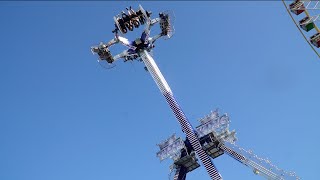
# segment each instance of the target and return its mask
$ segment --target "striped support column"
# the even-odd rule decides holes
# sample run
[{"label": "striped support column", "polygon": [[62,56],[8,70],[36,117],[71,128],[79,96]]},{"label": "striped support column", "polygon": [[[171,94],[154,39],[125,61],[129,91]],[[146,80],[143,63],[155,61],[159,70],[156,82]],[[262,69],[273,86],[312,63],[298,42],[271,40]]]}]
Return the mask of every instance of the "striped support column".
[{"label": "striped support column", "polygon": [[193,148],[196,152],[203,165],[204,165],[208,173],[212,180],[222,180],[222,178],[220,174],[217,170],[213,163],[212,163],[210,158],[205,152],[202,148],[200,143],[191,125],[187,119],[184,113],[175,99],[171,90],[168,84],[159,69],[154,60],[145,49],[139,53],[139,54],[144,63],[161,91],[170,107],[179,123],[183,131],[186,135],[190,142]]}]

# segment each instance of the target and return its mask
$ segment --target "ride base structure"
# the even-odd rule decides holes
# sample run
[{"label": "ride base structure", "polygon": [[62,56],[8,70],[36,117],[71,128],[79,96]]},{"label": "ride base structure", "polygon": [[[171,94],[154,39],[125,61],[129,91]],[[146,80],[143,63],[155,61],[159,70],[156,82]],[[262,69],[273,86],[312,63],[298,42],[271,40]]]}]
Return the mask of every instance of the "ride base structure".
[{"label": "ride base structure", "polygon": [[[230,120],[228,115],[224,114],[220,116],[217,110],[213,111],[204,118],[200,119],[200,125],[195,128],[193,128],[174,96],[171,89],[150,53],[154,47],[155,41],[162,37],[170,39],[174,31],[172,22],[173,17],[168,11],[159,13],[159,17],[152,19],[151,12],[144,10],[140,4],[139,9],[135,12],[131,7],[127,9],[127,14],[123,10],[121,14],[114,17],[115,28],[112,32],[116,35],[113,39],[107,43],[101,43],[97,46],[91,47],[91,52],[99,55],[99,62],[103,62],[107,63],[108,67],[112,67],[116,61],[122,58],[125,62],[136,60],[144,63],[146,70],[150,73],[179,123],[182,130],[186,136],[184,140],[173,135],[158,145],[160,149],[157,155],[161,161],[167,158],[171,158],[174,162],[170,168],[174,175],[173,180],[185,180],[187,174],[200,166],[198,158],[205,168],[208,174],[212,180],[222,180],[222,176],[212,162],[212,159],[216,158],[224,154],[226,154],[248,167],[252,169],[254,173],[273,180],[296,179],[300,178],[292,172],[287,172],[275,166],[267,159],[260,158],[251,151],[247,151],[235,144],[236,140],[235,131],[229,131]],[[144,29],[140,37],[136,38],[134,41],[130,41],[124,37],[120,36],[119,33],[123,35],[139,27],[141,25],[145,25]],[[113,56],[108,48],[119,43],[127,47],[122,53]],[[150,35],[151,28],[158,23],[160,24],[160,33],[152,37]]]}]

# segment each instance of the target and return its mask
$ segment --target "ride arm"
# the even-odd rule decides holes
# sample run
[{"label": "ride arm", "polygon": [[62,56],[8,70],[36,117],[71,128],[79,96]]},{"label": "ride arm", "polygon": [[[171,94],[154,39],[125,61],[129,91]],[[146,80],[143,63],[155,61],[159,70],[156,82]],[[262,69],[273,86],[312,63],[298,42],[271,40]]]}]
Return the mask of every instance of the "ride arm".
[{"label": "ride arm", "polygon": [[114,58],[111,53],[109,49],[109,47],[119,42],[118,36],[116,34],[116,37],[111,40],[107,43],[99,42],[101,43],[97,46],[95,46],[91,47],[91,52],[94,54],[98,54],[100,60],[104,60],[108,62],[109,63],[113,63],[115,59]]},{"label": "ride arm", "polygon": [[151,28],[153,25],[159,22],[160,22],[160,18],[150,19],[152,18],[148,17],[146,12],[142,7],[140,4],[139,6],[143,15],[146,20],[146,24],[143,32],[141,36],[141,40],[147,42],[148,38],[149,39]]},{"label": "ride arm", "polygon": [[114,38],[107,43],[105,45],[103,42],[99,42],[101,43],[97,46],[95,46],[91,47],[91,52],[94,54],[95,53],[99,54],[101,60],[101,58],[100,53],[101,55],[102,51],[109,51],[109,49],[108,48],[113,45],[119,43],[119,40],[117,35],[116,34],[115,38]]},{"label": "ride arm", "polygon": [[159,22],[160,22],[160,18],[157,18],[153,19],[147,18],[145,28],[141,36],[141,40],[144,41],[148,40],[150,35],[151,27],[155,24]]},{"label": "ride arm", "polygon": [[117,36],[111,40],[107,43],[106,44],[107,47],[109,47],[115,44],[119,43],[119,40]]},{"label": "ride arm", "polygon": [[119,39],[117,33],[114,38],[109,41],[109,42],[105,44],[103,42],[99,42],[101,43],[97,46],[91,47],[92,54],[93,53],[97,53],[99,49],[108,48],[113,45],[119,43]]},{"label": "ride arm", "polygon": [[[147,40],[152,44],[158,39],[163,36],[168,36],[169,39],[172,35],[174,30],[173,27],[172,23],[170,19],[170,15],[166,13],[160,13],[158,18],[153,19],[147,18],[147,20],[144,32],[142,34],[141,39],[143,40]],[[157,23],[161,24],[160,25],[161,33],[151,38],[150,37],[149,39],[151,26],[152,26]]]},{"label": "ride arm", "polygon": [[120,59],[120,58],[124,58],[125,60],[125,56],[126,58],[129,54],[127,50],[124,50],[124,51],[118,54],[113,57],[114,61]]},{"label": "ride arm", "polygon": [[149,37],[149,41],[151,44],[155,44],[153,43],[158,39],[162,37],[162,36],[161,32],[160,34],[154,36],[150,38]]},{"label": "ride arm", "polygon": [[117,59],[123,58],[125,63],[127,61],[129,60],[133,60],[137,58],[138,56],[138,54],[127,51],[129,50],[124,50],[122,53],[118,54],[113,57],[115,61],[116,60],[119,60]]},{"label": "ride arm", "polygon": [[125,46],[134,50],[135,49],[137,48],[134,46],[133,46],[132,42],[131,42],[126,38],[119,36],[117,36],[118,41]]}]

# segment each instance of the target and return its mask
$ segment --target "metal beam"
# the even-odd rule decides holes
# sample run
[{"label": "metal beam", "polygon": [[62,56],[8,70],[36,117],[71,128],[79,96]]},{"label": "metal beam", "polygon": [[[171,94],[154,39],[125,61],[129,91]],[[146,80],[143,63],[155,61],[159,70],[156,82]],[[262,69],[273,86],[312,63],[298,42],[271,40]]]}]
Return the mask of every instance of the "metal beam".
[{"label": "metal beam", "polygon": [[208,173],[212,180],[223,180],[220,174],[212,162],[210,158],[202,148],[198,138],[196,135],[194,130],[178,103],[175,99],[171,90],[168,84],[160,71],[153,58],[149,54],[146,50],[139,51],[140,56],[147,68],[166,100],[174,114],[180,125],[183,131],[186,135],[190,142],[193,148],[196,152],[199,158],[206,169]]}]

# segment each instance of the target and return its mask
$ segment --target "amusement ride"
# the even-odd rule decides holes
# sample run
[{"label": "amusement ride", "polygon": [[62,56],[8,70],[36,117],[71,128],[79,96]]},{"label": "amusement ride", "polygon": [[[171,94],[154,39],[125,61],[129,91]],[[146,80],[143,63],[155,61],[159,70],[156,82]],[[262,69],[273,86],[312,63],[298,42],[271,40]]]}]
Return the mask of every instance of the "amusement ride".
[{"label": "amusement ride", "polygon": [[[167,11],[159,13],[157,18],[151,19],[152,12],[144,10],[143,6],[139,5],[139,9],[136,11],[130,7],[126,8],[127,12],[123,11],[114,17],[114,22],[115,28],[113,31],[115,37],[106,43],[101,42],[98,46],[91,47],[91,52],[100,56],[98,61],[109,65],[106,67],[113,67],[115,62],[122,58],[124,62],[131,61],[136,61],[143,62],[145,66],[145,70],[150,73],[176,118],[182,130],[186,137],[184,138],[178,137],[174,134],[162,142],[158,144],[159,150],[156,155],[161,161],[168,158],[172,158],[173,162],[170,168],[173,174],[173,180],[185,180],[188,173],[200,167],[200,163],[204,166],[208,174],[212,180],[222,180],[222,176],[211,160],[219,157],[224,154],[228,155],[242,164],[250,168],[256,174],[271,180],[280,180],[301,179],[293,172],[288,172],[279,168],[271,163],[270,160],[259,157],[250,150],[246,150],[236,144],[237,139],[234,131],[229,131],[230,119],[227,114],[220,115],[217,109],[213,111],[203,118],[199,120],[199,125],[194,128],[189,121],[175,98],[171,89],[150,53],[155,46],[156,40],[160,38],[171,38],[174,32],[173,23],[173,16],[171,12]],[[144,25],[142,35],[131,41],[124,37],[124,35]],[[116,44],[120,44],[126,47],[124,51],[116,55],[112,55],[109,48]],[[160,33],[150,37],[151,28],[157,24],[160,26]],[[306,28],[311,29],[310,25],[306,24]],[[311,26],[318,30],[317,25]],[[313,43],[314,38],[311,43],[317,46],[317,43]]]}]

